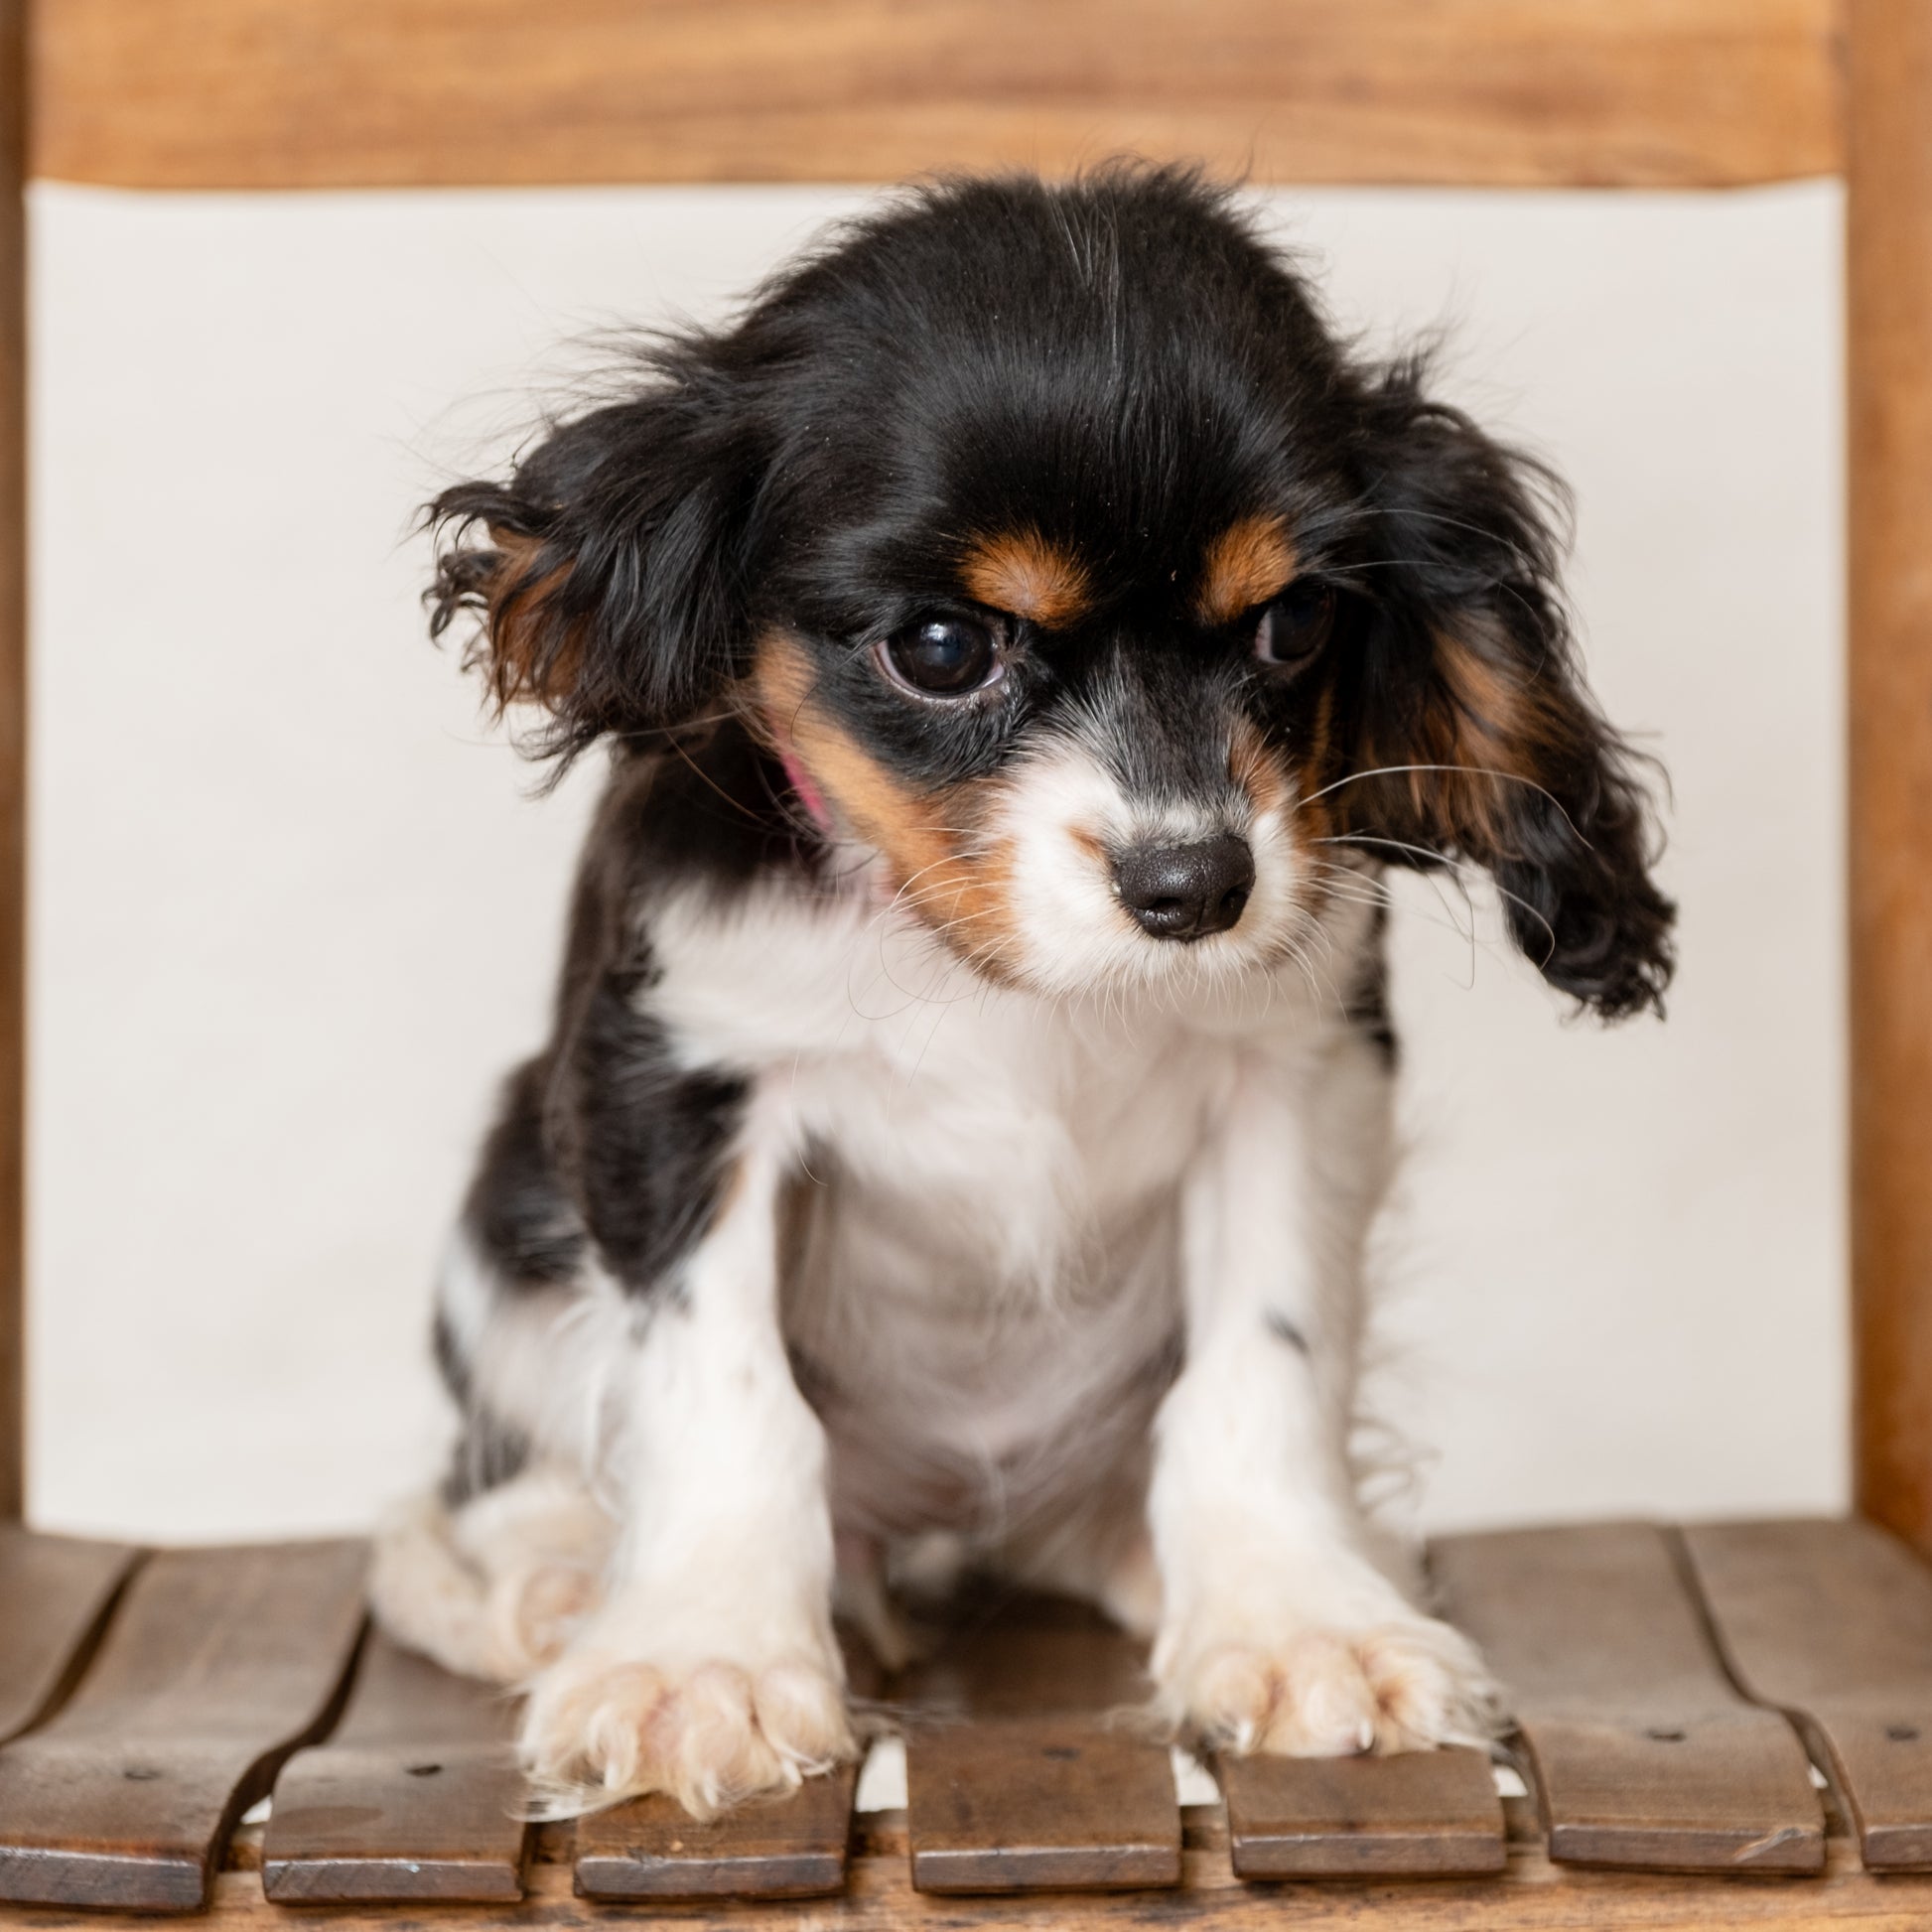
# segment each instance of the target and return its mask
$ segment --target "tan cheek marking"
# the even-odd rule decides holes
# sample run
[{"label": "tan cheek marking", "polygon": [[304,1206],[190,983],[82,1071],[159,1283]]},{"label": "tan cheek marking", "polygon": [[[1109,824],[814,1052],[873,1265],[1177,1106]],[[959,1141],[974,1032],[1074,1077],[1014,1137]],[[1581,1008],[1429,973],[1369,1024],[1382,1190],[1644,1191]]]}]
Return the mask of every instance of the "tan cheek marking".
[{"label": "tan cheek marking", "polygon": [[1286,805],[1289,793],[1286,773],[1255,727],[1247,719],[1237,719],[1230,735],[1228,767],[1230,776],[1249,798],[1257,814]]},{"label": "tan cheek marking", "polygon": [[788,751],[862,838],[885,857],[901,903],[981,973],[997,980],[1010,979],[1018,934],[1010,898],[1012,855],[1004,843],[978,854],[971,849],[973,832],[991,810],[999,788],[983,780],[922,794],[879,763],[812,702],[813,670],[801,649],[790,639],[773,634],[759,643],[755,680],[768,740]]},{"label": "tan cheek marking", "polygon": [[[1303,857],[1312,859],[1331,827],[1326,798],[1310,800],[1322,785],[1332,696],[1324,691],[1317,718],[1299,756],[1271,748],[1248,720],[1238,720],[1230,737],[1229,775],[1248,796],[1257,816],[1273,811],[1280,812],[1286,824],[1292,849],[1305,849]],[[1317,910],[1328,895],[1318,863],[1305,864],[1298,873],[1298,890],[1308,910]]]},{"label": "tan cheek marking", "polygon": [[1048,626],[1067,624],[1085,614],[1092,604],[1088,576],[1080,561],[1032,530],[1019,530],[976,540],[960,563],[960,578],[969,596],[978,602]]},{"label": "tan cheek marking", "polygon": [[1204,556],[1202,581],[1196,600],[1196,613],[1206,623],[1223,624],[1273,598],[1293,580],[1297,566],[1295,550],[1282,519],[1272,514],[1246,517],[1235,522],[1209,543]]}]

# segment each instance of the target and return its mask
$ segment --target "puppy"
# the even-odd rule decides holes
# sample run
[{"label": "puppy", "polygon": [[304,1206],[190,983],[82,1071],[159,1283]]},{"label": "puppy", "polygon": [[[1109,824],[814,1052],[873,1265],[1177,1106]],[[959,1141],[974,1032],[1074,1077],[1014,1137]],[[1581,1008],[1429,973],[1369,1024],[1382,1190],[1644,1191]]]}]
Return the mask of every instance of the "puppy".
[{"label": "puppy", "polygon": [[891,1580],[939,1558],[1090,1598],[1152,1643],[1157,1705],[1174,1727],[1223,1749],[1313,1754],[1419,1748],[1483,1732],[1486,1683],[1470,1646],[1418,1605],[1414,1577],[1364,1520],[1350,1467],[1365,1237],[1387,1180],[1396,1047],[1384,994],[1382,874],[1390,867],[1486,869],[1515,941],[1551,983],[1609,1020],[1657,1007],[1670,973],[1672,907],[1647,875],[1655,840],[1633,759],[1583,689],[1559,595],[1552,480],[1424,392],[1417,364],[1369,365],[1335,343],[1304,283],[1227,195],[1190,173],[1122,164],[1060,187],[1018,176],[915,189],[770,281],[735,323],[651,348],[623,398],[556,426],[505,478],[444,492],[433,628],[479,616],[472,655],[500,707],[531,707],[547,757],[608,747],[612,775],[577,882],[550,1044],[510,1076],[442,1276],[434,1344],[464,1426],[451,1477],[381,1539],[373,1595],[392,1632],[455,1668],[529,1687],[521,1747],[536,1786],[560,1809],[663,1790],[700,1815],[820,1770],[854,1751],[832,1619],[836,1592],[895,1655]]}]

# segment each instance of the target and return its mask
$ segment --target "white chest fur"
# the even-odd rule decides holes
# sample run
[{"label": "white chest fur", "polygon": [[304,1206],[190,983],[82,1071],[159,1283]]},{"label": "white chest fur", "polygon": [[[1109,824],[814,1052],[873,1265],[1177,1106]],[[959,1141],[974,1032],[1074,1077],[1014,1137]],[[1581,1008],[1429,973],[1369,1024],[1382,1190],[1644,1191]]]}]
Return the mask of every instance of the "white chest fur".
[{"label": "white chest fur", "polygon": [[[1179,1183],[1244,1057],[1265,1051],[1291,1066],[1336,1026],[1339,1002],[1294,973],[1179,1005],[1167,989],[1135,1006],[1042,998],[988,986],[955,962],[919,927],[853,897],[810,897],[778,883],[734,902],[692,897],[655,911],[648,933],[658,971],[646,999],[689,1064],[736,1068],[756,1080],[763,1113],[800,1148],[805,1230],[785,1292],[787,1335],[837,1383],[829,1425],[861,1489],[868,1452],[900,1459],[890,1489],[899,1499],[965,1487],[1023,1512],[1032,1486],[1077,1492],[1118,1445],[1092,1425],[1148,1379],[1179,1322],[1175,1207]],[[905,1458],[923,1466],[927,1483],[905,1481]]]}]

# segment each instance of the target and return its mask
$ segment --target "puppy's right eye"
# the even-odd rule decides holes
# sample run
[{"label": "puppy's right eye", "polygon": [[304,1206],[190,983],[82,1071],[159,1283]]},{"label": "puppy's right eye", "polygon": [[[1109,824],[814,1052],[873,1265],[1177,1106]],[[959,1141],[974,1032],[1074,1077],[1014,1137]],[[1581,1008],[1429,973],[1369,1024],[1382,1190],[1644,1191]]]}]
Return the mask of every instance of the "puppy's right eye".
[{"label": "puppy's right eye", "polygon": [[994,683],[1003,673],[997,639],[990,625],[978,618],[961,614],[922,618],[887,638],[881,648],[883,662],[897,681],[927,696],[962,697]]},{"label": "puppy's right eye", "polygon": [[1305,578],[1290,584],[1262,613],[1255,632],[1254,651],[1259,662],[1282,669],[1296,669],[1308,663],[1324,647],[1336,625],[1338,599],[1333,587],[1316,579]]}]

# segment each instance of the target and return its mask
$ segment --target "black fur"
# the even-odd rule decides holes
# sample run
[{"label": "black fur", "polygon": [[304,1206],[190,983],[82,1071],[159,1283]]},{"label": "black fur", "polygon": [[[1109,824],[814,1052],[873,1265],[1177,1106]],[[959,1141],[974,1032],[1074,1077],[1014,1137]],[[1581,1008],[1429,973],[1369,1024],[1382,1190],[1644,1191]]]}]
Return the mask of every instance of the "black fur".
[{"label": "black fur", "polygon": [[632,761],[606,797],[577,885],[552,1044],[511,1082],[468,1209],[469,1230],[506,1278],[534,1288],[573,1275],[586,1234],[613,1276],[635,1293],[649,1295],[704,1232],[722,1182],[727,1152],[746,1094],[746,1082],[729,1072],[676,1067],[647,998],[653,971],[637,908],[668,885],[695,875],[723,888],[764,866],[795,861],[795,835],[772,793],[772,776],[741,734],[725,732],[682,759]]},{"label": "black fur", "polygon": [[1286,1346],[1306,1357],[1311,1353],[1310,1341],[1302,1328],[1286,1316],[1273,1310],[1266,1314],[1266,1323],[1271,1334]]},{"label": "black fur", "polygon": [[[505,1084],[498,1119],[485,1142],[479,1171],[466,1205],[465,1220],[468,1233],[501,1278],[532,1289],[569,1284],[581,1266],[586,1236],[583,1214],[559,1188],[545,1132],[546,1098],[552,1082],[552,1060],[546,1056],[519,1067]],[[454,1394],[463,1400],[466,1392],[453,1383],[449,1359],[452,1344],[444,1341],[438,1351]]]},{"label": "black fur", "polygon": [[[1060,188],[1019,176],[914,190],[771,282],[733,326],[667,341],[640,355],[631,397],[559,425],[502,481],[460,484],[432,507],[446,535],[431,603],[437,631],[468,608],[488,620],[479,650],[500,699],[540,698],[550,721],[540,749],[567,759],[601,737],[649,759],[705,734],[763,829],[698,843],[727,867],[796,849],[792,820],[765,812],[773,782],[742,784],[759,758],[737,725],[702,724],[736,708],[760,636],[779,628],[812,656],[818,695],[882,766],[928,790],[996,772],[1021,742],[1059,730],[1111,743],[1142,780],[1187,790],[1220,746],[1228,693],[1271,744],[1291,747],[1332,792],[1335,837],[1390,865],[1480,864],[1496,877],[1513,936],[1551,982],[1609,1019],[1659,1004],[1672,968],[1672,908],[1648,877],[1656,840],[1636,761],[1583,689],[1557,586],[1561,494],[1545,474],[1425,394],[1421,365],[1365,366],[1335,344],[1299,276],[1219,192],[1188,171],[1117,165]],[[875,647],[923,614],[967,612],[958,559],[971,540],[1021,527],[1078,557],[1096,594],[1077,623],[1012,626],[998,703],[918,705],[880,675]],[[1292,533],[1301,572],[1344,592],[1336,634],[1319,660],[1292,676],[1257,675],[1250,616],[1215,628],[1191,603],[1204,546],[1236,518],[1278,515]],[[648,1064],[649,1028],[592,989],[573,1010],[579,1044]],[[555,1057],[573,1109],[607,1107],[581,1051]],[[625,1092],[718,1115],[729,1095],[659,1092],[640,1077]],[[660,1252],[657,1234],[637,1227],[619,1238],[636,1266]]]}]

